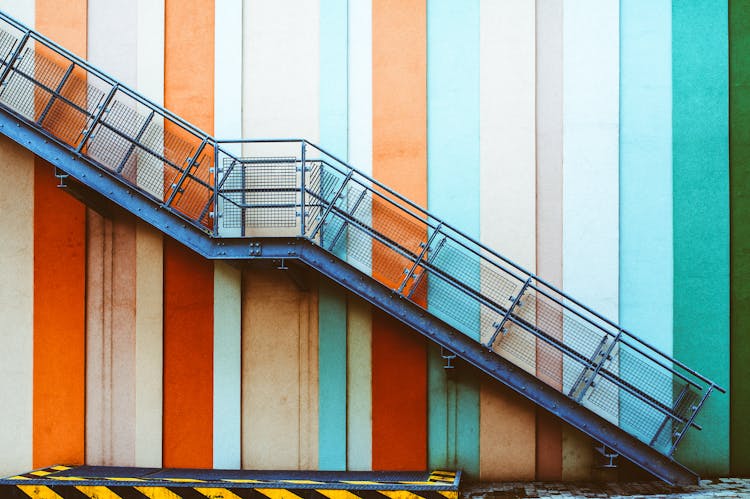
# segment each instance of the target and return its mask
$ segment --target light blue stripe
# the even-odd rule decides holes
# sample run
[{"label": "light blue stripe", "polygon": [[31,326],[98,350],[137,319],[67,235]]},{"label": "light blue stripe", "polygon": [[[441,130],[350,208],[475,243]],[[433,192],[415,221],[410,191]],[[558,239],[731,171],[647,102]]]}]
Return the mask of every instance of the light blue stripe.
[{"label": "light blue stripe", "polygon": [[[729,205],[728,108],[728,2],[708,0],[678,0],[672,6],[673,81],[674,255],[674,353],[678,359],[727,388],[729,384],[730,339],[729,322]],[[703,432],[690,431],[678,452],[678,460],[704,475],[726,475],[729,471],[729,395],[714,394],[699,417]]]},{"label": "light blue stripe", "polygon": [[[619,314],[621,324],[664,351],[671,354],[673,322],[672,175],[672,131],[671,2],[667,0],[623,0],[620,5],[621,20],[620,85],[620,285]],[[650,440],[661,424],[662,417],[631,397],[622,397],[620,410],[623,427]],[[622,356],[620,367],[623,373],[634,373],[640,369],[637,365],[628,365],[629,358]],[[671,386],[664,386],[664,393],[671,392]]]},{"label": "light blue stripe", "polygon": [[[319,288],[319,470],[346,470],[346,433],[347,424],[346,401],[347,374],[346,315],[346,298],[342,289],[321,281]],[[320,0],[320,140],[322,147],[345,160],[348,156],[348,70],[347,63],[348,41],[348,9],[347,0]]]},{"label": "light blue stripe", "polygon": [[[429,0],[427,6],[428,203],[431,211],[478,239],[480,223],[479,182],[479,1]],[[432,346],[429,351],[428,383],[429,387],[429,438],[428,461],[431,468],[462,468],[469,478],[479,478],[479,384],[466,371],[459,372],[455,378],[448,379],[438,347]],[[430,282],[429,302],[442,309],[440,302],[445,290]],[[467,312],[469,320],[479,322],[479,310],[471,306]],[[478,267],[473,271],[479,275]]]},{"label": "light blue stripe", "polygon": [[224,469],[238,469],[241,465],[241,272],[224,262],[216,262],[214,269],[214,376],[213,467]]}]

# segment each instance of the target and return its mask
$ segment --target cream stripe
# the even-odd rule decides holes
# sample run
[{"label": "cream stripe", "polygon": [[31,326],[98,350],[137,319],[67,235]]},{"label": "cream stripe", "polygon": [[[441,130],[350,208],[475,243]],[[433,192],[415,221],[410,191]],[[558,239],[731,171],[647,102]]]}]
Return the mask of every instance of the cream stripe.
[{"label": "cream stripe", "polygon": [[[134,220],[128,216],[102,217],[89,209],[87,234],[89,250],[87,254],[87,281],[86,458],[90,464],[130,466],[135,464],[135,317],[137,313],[135,299],[136,246]],[[136,11],[128,6],[115,0],[104,0],[89,4],[87,21],[88,25],[87,50],[89,61],[125,84],[134,85],[136,78]]]},{"label": "cream stripe", "polygon": [[[619,2],[615,0],[566,0],[563,6],[563,281],[566,292],[614,321],[618,319],[619,241],[618,185],[619,179],[618,135],[619,117]],[[563,481],[589,478],[592,465],[591,440],[564,427],[563,440]]]},{"label": "cream stripe", "polygon": [[[161,232],[139,221],[136,227],[136,384],[136,400],[135,465],[159,467],[162,463],[162,435],[163,317],[163,248]],[[137,0],[137,64],[136,79],[138,91],[157,103],[163,103],[164,79],[164,1]]]},{"label": "cream stripe", "polygon": [[[3,263],[3,278],[0,282],[0,341],[3,347],[0,351],[0,398],[3,402],[3,418],[0,432],[0,476],[6,476],[32,467],[33,319],[33,257],[34,155],[4,137],[0,142],[0,186],[0,232],[3,236],[3,242],[0,246],[0,259]],[[0,0],[0,9],[29,26],[34,26],[34,3],[27,0]]]},{"label": "cream stripe", "polygon": [[[283,272],[268,273],[251,268],[244,275],[242,385],[243,403],[242,467],[289,469],[316,469],[318,461],[317,295],[315,290],[301,292]],[[243,135],[250,137],[303,137],[315,142],[319,137],[319,40],[320,18],[318,1],[300,0],[273,2],[255,0],[244,2],[243,89]],[[276,149],[269,151],[246,148],[243,154],[298,155],[300,149],[296,146],[290,151]]]},{"label": "cream stripe", "polygon": [[[369,470],[372,466],[372,403],[371,354],[372,326],[370,305],[356,298],[349,298],[347,311],[347,470]],[[348,150],[350,163],[365,173],[372,174],[372,0],[349,1],[349,100],[348,107],[349,139]]]},{"label": "cream stripe", "polygon": [[0,259],[3,263],[3,278],[0,282],[0,341],[3,347],[0,351],[0,398],[3,402],[3,417],[0,431],[0,476],[6,476],[32,467],[33,307],[33,255],[34,156],[5,137],[0,140],[0,211],[0,230],[3,235],[3,242],[0,246]]},{"label": "cream stripe", "polygon": [[[497,2],[486,0],[481,2],[480,29],[480,198],[481,238],[484,243],[532,271],[535,266],[536,238],[535,75],[535,4],[527,0]],[[484,382],[481,389],[480,416],[480,472],[482,480],[533,479],[535,475],[535,412],[532,405],[520,399],[502,394],[491,384]],[[534,339],[510,334],[501,341],[496,349],[508,355],[517,349],[527,353],[532,360],[535,356]],[[533,370],[533,363],[524,363],[523,368]],[[492,331],[484,331],[486,337]]]}]

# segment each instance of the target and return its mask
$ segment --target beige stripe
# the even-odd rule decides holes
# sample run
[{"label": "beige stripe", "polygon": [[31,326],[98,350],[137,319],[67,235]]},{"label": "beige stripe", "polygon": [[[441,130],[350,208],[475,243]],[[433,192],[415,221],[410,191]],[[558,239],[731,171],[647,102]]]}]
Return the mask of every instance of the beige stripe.
[{"label": "beige stripe", "polygon": [[[512,0],[501,2],[483,0],[480,5],[480,229],[482,241],[532,271],[535,261],[535,199],[536,195],[535,118],[535,5],[527,0]],[[533,479],[535,475],[535,410],[531,403],[500,388],[497,383],[482,381],[480,395],[480,476],[481,480]],[[535,348],[533,337],[511,332],[496,344],[495,350],[528,370],[534,370]],[[492,332],[486,330],[484,340],[488,340]],[[521,288],[515,280],[516,290]]]},{"label": "beige stripe", "polygon": [[0,476],[6,476],[32,467],[33,297],[33,246],[34,156],[4,136],[0,141],[0,196],[0,229],[2,236],[0,247],[0,260],[3,264],[3,277],[0,281],[0,341],[3,347],[0,351],[0,398],[3,402],[3,418],[0,432]]}]

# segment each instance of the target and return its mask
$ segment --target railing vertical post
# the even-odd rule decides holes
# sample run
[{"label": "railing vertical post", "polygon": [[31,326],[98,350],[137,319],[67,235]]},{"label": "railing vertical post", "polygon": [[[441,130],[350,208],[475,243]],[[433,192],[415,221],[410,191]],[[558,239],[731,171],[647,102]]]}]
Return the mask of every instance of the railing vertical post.
[{"label": "railing vertical post", "polygon": [[219,165],[219,148],[218,143],[215,139],[213,144],[214,150],[214,158],[213,181],[213,233],[216,238],[219,234],[219,226],[218,222],[219,218],[219,183],[218,179],[220,170]]},{"label": "railing vertical post", "polygon": [[174,200],[176,196],[181,190],[183,185],[190,173],[190,172],[197,162],[208,141],[208,137],[205,137],[192,158],[190,158],[180,178],[177,183],[172,185],[172,191],[169,197],[163,206],[169,207]]},{"label": "railing vertical post", "polygon": [[693,413],[679,433],[668,453],[669,456],[672,456],[683,437],[684,439],[685,434],[691,427],[693,423],[695,418],[710,395],[716,384],[711,383],[707,391],[693,411]]},{"label": "railing vertical post", "polygon": [[12,55],[8,61],[7,64],[0,75],[0,86],[3,85],[12,68],[19,56],[23,48],[30,37],[31,31],[26,31]]},{"label": "railing vertical post", "polygon": [[[608,346],[605,352],[602,348],[603,344],[597,350],[590,361],[595,367],[590,377],[586,379],[585,374],[591,367],[586,367],[581,375],[583,377],[573,385],[573,387],[568,394],[571,396],[577,391],[576,402],[580,403],[587,390],[591,387],[596,377],[602,368],[604,363],[610,358],[612,352],[617,345],[621,338],[622,330],[620,330],[613,340]],[[579,390],[578,387],[580,381],[584,382],[583,386]],[[605,336],[602,341],[606,340],[610,336]],[[597,356],[602,358],[597,362]]]},{"label": "railing vertical post", "polygon": [[153,109],[147,117],[131,143],[125,155],[116,168],[116,171],[119,175],[125,167],[128,161],[132,155],[136,148],[136,144],[140,144],[142,137],[148,128],[155,114]]},{"label": "railing vertical post", "polygon": [[70,76],[72,72],[75,67],[75,63],[71,63],[64,74],[57,86],[54,93],[50,96],[50,98],[40,116],[37,121],[37,125],[41,126],[44,120],[51,109],[55,101],[61,93],[64,86]]},{"label": "railing vertical post", "polygon": [[[333,208],[336,202],[343,192],[347,185],[353,174],[353,170],[350,170],[347,175],[342,181],[341,185],[328,204],[319,222],[309,237],[310,241],[314,239],[318,232],[322,230],[322,226],[328,216]],[[321,245],[322,247],[323,238],[321,235]]]},{"label": "railing vertical post", "polygon": [[119,84],[114,84],[111,88],[90,124],[83,135],[82,139],[76,148],[76,152],[79,154],[91,136],[95,127],[101,119],[107,107],[119,88]]},{"label": "railing vertical post", "polygon": [[408,271],[403,281],[397,290],[399,294],[401,294],[416,270],[422,261],[433,241],[440,231],[444,223],[440,222],[436,228],[430,236],[423,247],[418,257],[412,266]]},{"label": "railing vertical post", "polygon": [[306,201],[305,197],[306,185],[306,141],[301,141],[301,158],[300,165],[301,163],[300,186],[300,226],[301,236],[304,237],[306,233]]},{"label": "railing vertical post", "polygon": [[488,342],[485,346],[489,349],[492,349],[494,342],[506,323],[510,317],[512,312],[517,305],[520,301],[522,296],[532,281],[532,277],[529,277],[525,282],[517,295],[513,300],[510,306],[507,310],[505,314],[500,323],[495,324],[495,330],[492,336]]}]

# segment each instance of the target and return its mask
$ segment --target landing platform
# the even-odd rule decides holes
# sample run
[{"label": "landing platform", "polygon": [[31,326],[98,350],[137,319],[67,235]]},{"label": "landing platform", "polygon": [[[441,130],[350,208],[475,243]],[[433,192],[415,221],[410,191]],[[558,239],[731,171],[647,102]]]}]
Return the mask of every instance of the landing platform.
[{"label": "landing platform", "polygon": [[60,465],[0,479],[0,498],[69,499],[207,499],[261,499],[265,498],[280,499],[316,499],[320,498],[341,499],[373,498],[412,499],[457,499],[461,472],[443,471],[421,472],[350,472],[169,469],[95,466],[69,466]]}]

